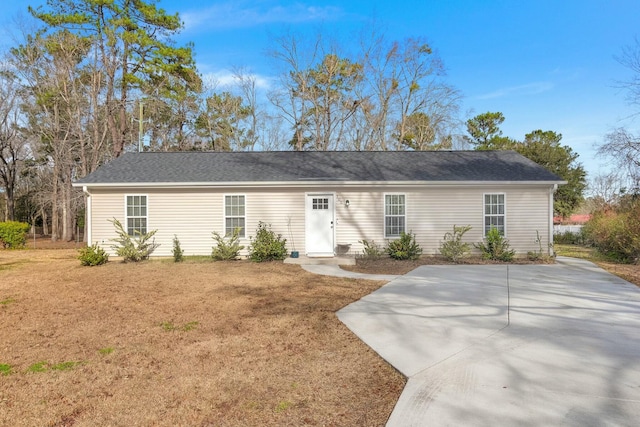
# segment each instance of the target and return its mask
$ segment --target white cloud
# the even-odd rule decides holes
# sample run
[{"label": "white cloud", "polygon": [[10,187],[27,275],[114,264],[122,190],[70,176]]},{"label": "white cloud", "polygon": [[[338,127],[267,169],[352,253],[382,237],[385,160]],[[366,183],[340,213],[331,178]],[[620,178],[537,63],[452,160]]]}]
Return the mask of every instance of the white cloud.
[{"label": "white cloud", "polygon": [[328,20],[333,20],[345,13],[341,8],[333,6],[313,6],[302,3],[296,3],[286,6],[271,4],[267,2],[259,2],[257,3],[232,1],[224,3],[218,3],[203,9],[181,12],[181,17],[185,24],[185,31],[196,31],[203,27],[209,30],[222,30],[236,28],[245,28],[258,25],[278,23],[285,24],[290,24]]},{"label": "white cloud", "polygon": [[550,82],[533,82],[527,84],[502,88],[492,92],[474,97],[477,99],[487,99],[500,98],[510,96],[514,96],[533,95],[545,92],[551,90],[554,85]]}]

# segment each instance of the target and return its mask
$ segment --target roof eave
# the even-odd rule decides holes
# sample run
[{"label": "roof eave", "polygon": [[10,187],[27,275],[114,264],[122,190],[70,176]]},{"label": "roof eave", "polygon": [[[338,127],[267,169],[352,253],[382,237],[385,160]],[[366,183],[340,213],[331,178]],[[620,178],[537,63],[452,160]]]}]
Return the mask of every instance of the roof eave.
[{"label": "roof eave", "polygon": [[277,181],[223,182],[132,182],[94,183],[78,182],[71,184],[75,187],[90,188],[212,188],[234,188],[299,187],[320,187],[335,186],[352,187],[375,186],[459,186],[504,185],[543,185],[547,186],[567,184],[567,181],[552,180],[548,181],[529,180],[525,181],[480,181],[476,180],[468,181],[330,181],[326,180],[318,181]]}]

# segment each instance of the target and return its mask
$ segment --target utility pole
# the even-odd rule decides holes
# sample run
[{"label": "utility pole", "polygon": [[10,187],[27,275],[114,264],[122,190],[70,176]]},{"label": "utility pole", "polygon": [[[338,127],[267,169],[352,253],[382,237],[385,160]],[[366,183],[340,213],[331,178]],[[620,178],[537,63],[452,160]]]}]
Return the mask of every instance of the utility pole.
[{"label": "utility pole", "polygon": [[139,104],[139,152],[140,154],[143,150],[143,136],[144,132],[143,125],[143,108],[144,104],[140,99]]}]

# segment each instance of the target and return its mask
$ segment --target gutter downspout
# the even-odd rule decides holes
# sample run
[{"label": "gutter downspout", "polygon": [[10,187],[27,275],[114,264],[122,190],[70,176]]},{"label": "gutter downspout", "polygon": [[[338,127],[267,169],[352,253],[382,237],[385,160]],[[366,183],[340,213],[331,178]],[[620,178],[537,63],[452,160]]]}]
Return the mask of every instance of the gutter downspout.
[{"label": "gutter downspout", "polygon": [[549,248],[548,252],[550,256],[555,256],[555,251],[553,246],[554,228],[553,218],[554,216],[554,194],[558,187],[555,183],[551,189],[550,188],[549,195],[549,219],[548,236]]},{"label": "gutter downspout", "polygon": [[86,239],[88,247],[92,244],[92,238],[91,234],[92,230],[92,225],[91,221],[92,217],[91,200],[91,195],[89,191],[87,186],[83,186],[83,192],[86,198],[86,202],[85,203],[86,207],[85,218],[85,223]]}]

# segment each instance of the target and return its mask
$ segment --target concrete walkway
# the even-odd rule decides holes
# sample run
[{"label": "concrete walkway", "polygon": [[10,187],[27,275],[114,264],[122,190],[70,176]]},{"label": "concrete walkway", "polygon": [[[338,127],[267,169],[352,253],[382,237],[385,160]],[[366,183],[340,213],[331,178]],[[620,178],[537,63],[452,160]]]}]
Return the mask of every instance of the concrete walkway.
[{"label": "concrete walkway", "polygon": [[369,295],[339,311],[338,316],[351,330],[408,378],[408,382],[388,422],[388,426],[635,426],[640,418],[640,289],[587,262],[568,258],[559,258],[556,265],[424,266],[396,279]]}]

